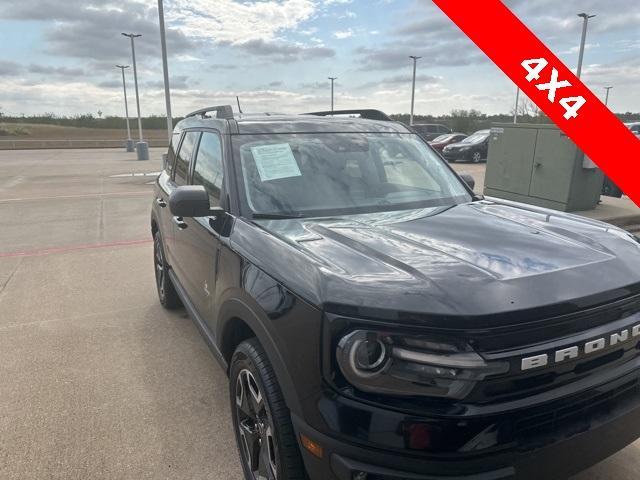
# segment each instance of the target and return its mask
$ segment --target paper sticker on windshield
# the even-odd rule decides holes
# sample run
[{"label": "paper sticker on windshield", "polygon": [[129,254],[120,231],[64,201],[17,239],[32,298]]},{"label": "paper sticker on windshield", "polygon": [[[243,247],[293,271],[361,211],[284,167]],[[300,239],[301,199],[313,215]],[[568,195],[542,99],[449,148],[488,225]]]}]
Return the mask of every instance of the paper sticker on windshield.
[{"label": "paper sticker on windshield", "polygon": [[283,144],[273,144],[251,147],[252,152],[258,172],[262,181],[268,181],[278,179],[301,176],[299,168],[290,146],[287,142]]}]

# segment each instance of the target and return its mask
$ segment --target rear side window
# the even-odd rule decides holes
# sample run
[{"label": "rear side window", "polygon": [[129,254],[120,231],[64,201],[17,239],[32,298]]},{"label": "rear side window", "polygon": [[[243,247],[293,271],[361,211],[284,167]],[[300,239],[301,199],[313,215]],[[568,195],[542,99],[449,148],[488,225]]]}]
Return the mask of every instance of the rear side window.
[{"label": "rear side window", "polygon": [[195,146],[200,135],[200,132],[187,132],[181,146],[176,160],[175,169],[175,175],[174,180],[177,185],[185,185],[187,182],[187,178],[189,169],[189,165]]},{"label": "rear side window", "polygon": [[203,185],[209,194],[211,206],[220,206],[220,195],[222,186],[223,176],[222,151],[221,140],[218,134],[210,132],[204,132],[201,139],[196,157],[192,183],[195,185]]}]

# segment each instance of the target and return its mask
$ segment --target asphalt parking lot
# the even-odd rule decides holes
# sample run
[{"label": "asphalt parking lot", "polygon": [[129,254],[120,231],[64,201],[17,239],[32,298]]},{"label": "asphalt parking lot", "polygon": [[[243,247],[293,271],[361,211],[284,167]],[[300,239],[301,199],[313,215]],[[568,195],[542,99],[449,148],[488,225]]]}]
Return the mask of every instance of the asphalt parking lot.
[{"label": "asphalt parking lot", "polygon": [[[160,150],[152,149],[150,162],[137,162],[134,155],[120,150],[53,150],[0,152],[0,372],[0,479],[241,479],[229,415],[226,379],[185,312],[167,313],[156,301],[152,264],[152,245],[149,230],[152,174],[160,170]],[[579,476],[575,480],[633,480],[638,479],[640,442]],[[482,176],[485,165],[456,164],[458,170]]]}]

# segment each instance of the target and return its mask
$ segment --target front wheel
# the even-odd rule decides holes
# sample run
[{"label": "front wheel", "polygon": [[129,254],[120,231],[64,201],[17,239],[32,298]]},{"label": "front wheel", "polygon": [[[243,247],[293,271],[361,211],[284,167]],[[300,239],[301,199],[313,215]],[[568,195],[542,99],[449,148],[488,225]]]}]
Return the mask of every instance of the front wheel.
[{"label": "front wheel", "polygon": [[233,423],[245,480],[305,480],[306,476],[303,464],[294,433],[289,411],[270,363],[260,343],[255,338],[240,343],[232,358],[230,369],[230,396]]}]

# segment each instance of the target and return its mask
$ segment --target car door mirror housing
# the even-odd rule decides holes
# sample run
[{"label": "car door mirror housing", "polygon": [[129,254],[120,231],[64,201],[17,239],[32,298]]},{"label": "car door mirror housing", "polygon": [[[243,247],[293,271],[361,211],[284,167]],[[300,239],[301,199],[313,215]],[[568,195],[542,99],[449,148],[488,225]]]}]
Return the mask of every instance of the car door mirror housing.
[{"label": "car door mirror housing", "polygon": [[473,190],[475,186],[475,181],[473,177],[469,174],[465,173],[461,173],[463,174],[460,174],[461,179],[468,185],[471,190]]},{"label": "car door mirror housing", "polygon": [[170,194],[169,201],[169,207],[172,214],[177,217],[202,217],[219,215],[225,211],[219,207],[211,208],[208,194],[206,190],[203,186],[198,185],[196,186],[182,186],[178,187]]}]

